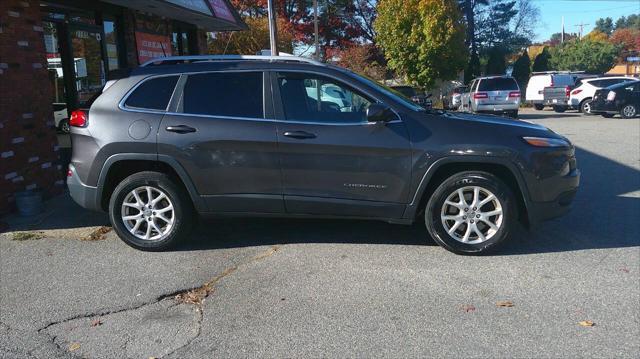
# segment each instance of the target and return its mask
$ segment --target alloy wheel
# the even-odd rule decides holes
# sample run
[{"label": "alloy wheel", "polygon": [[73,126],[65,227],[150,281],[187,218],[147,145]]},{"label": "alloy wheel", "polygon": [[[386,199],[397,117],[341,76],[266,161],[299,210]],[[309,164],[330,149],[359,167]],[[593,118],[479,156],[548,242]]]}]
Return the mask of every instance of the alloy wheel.
[{"label": "alloy wheel", "polygon": [[443,205],[441,211],[441,221],[444,228],[451,238],[462,243],[469,244],[478,244],[486,241],[492,238],[500,229],[504,221],[504,216],[501,202],[496,195],[487,189],[479,186],[467,186],[456,190],[448,196]]},{"label": "alloy wheel", "polygon": [[128,231],[136,237],[143,240],[151,240],[153,241],[162,239],[170,233],[175,221],[174,207],[168,195],[161,190],[157,188],[149,186],[142,186],[134,189],[128,193],[123,202],[121,208],[121,218]]},{"label": "alloy wheel", "polygon": [[625,117],[630,118],[634,117],[636,114],[636,108],[632,105],[627,105],[622,109],[622,113]]}]

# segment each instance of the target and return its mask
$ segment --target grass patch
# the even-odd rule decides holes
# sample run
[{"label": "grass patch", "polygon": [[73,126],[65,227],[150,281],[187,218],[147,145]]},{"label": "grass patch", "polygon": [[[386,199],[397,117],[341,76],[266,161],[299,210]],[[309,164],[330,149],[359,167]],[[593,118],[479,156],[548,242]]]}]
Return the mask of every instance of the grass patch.
[{"label": "grass patch", "polygon": [[16,241],[39,240],[45,237],[43,233],[41,232],[14,232],[11,239],[15,241]]}]

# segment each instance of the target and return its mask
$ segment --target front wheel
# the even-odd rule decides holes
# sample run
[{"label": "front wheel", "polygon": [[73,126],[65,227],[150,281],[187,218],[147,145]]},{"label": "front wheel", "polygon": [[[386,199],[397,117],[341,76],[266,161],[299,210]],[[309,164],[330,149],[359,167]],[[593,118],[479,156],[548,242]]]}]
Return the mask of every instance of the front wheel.
[{"label": "front wheel", "polygon": [[115,231],[125,243],[137,249],[153,251],[165,250],[176,245],[189,235],[193,221],[193,211],[190,200],[182,188],[178,187],[168,175],[156,172],[147,171],[134,174],[123,180],[114,190],[109,205],[109,212],[110,220]]},{"label": "front wheel", "polygon": [[534,104],[534,108],[539,111],[543,110],[544,109],[544,105],[540,104]]},{"label": "front wheel", "polygon": [[626,119],[633,118],[637,115],[637,109],[635,105],[631,104],[626,104],[628,105],[625,105],[621,108],[620,113],[621,117]]},{"label": "front wheel", "polygon": [[456,174],[448,178],[438,187],[429,200],[425,212],[425,222],[428,232],[437,243],[447,250],[459,254],[476,254],[485,253],[496,248],[500,244],[509,237],[515,226],[517,213],[514,197],[507,185],[497,177],[489,173],[476,171]]}]

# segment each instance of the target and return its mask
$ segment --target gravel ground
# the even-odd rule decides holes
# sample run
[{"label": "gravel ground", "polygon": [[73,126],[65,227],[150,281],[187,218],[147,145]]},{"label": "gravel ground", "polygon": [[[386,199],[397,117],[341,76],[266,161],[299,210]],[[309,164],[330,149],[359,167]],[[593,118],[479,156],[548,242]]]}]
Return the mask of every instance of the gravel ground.
[{"label": "gravel ground", "polygon": [[[27,240],[16,241],[13,232],[0,234],[0,358],[44,358],[67,357],[109,358],[294,357],[306,356],[373,357],[640,357],[640,236],[640,119],[627,120],[524,110],[520,118],[545,125],[570,138],[578,148],[578,165],[583,172],[582,183],[572,211],[566,217],[545,223],[531,232],[520,230],[501,251],[491,256],[475,257],[456,256],[426,240],[426,231],[419,226],[410,227],[361,221],[241,219],[202,222],[191,242],[175,252],[145,253],[128,248],[110,232],[96,240],[86,240],[107,221],[104,215],[83,211],[64,196],[49,202],[47,213],[35,219],[6,218],[12,229],[38,234]],[[580,321],[593,321],[593,327],[580,326]],[[175,295],[194,289],[189,295]]]}]

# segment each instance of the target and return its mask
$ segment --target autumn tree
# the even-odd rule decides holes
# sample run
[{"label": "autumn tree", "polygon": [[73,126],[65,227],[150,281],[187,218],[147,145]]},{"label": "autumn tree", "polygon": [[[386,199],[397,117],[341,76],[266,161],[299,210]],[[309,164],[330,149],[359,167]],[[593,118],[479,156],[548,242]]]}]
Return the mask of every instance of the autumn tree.
[{"label": "autumn tree", "polygon": [[619,47],[620,51],[621,58],[623,58],[628,54],[634,52],[640,52],[640,29],[622,28],[614,31],[609,39],[609,41]]},{"label": "autumn tree", "polygon": [[[211,33],[208,39],[208,50],[210,54],[231,54],[252,55],[256,54],[262,50],[270,48],[270,41],[268,23],[268,18],[264,16],[255,18],[249,17],[244,19],[249,28],[248,30],[235,32],[225,32]],[[283,52],[292,53],[293,49],[294,36],[291,30],[291,24],[282,18],[278,18],[278,25],[279,29],[278,36],[278,44],[279,50]]]},{"label": "autumn tree", "polygon": [[467,57],[467,50],[464,42],[465,32],[459,9],[455,0],[379,0],[377,5],[378,16],[374,24],[374,28],[377,34],[377,43],[383,49],[390,68],[406,76],[408,80],[422,87],[431,87],[437,79],[448,80],[454,79],[465,66]]},{"label": "autumn tree", "polygon": [[374,44],[364,44],[352,46],[335,52],[336,64],[379,81],[386,80],[388,71],[386,67],[386,61]]}]

